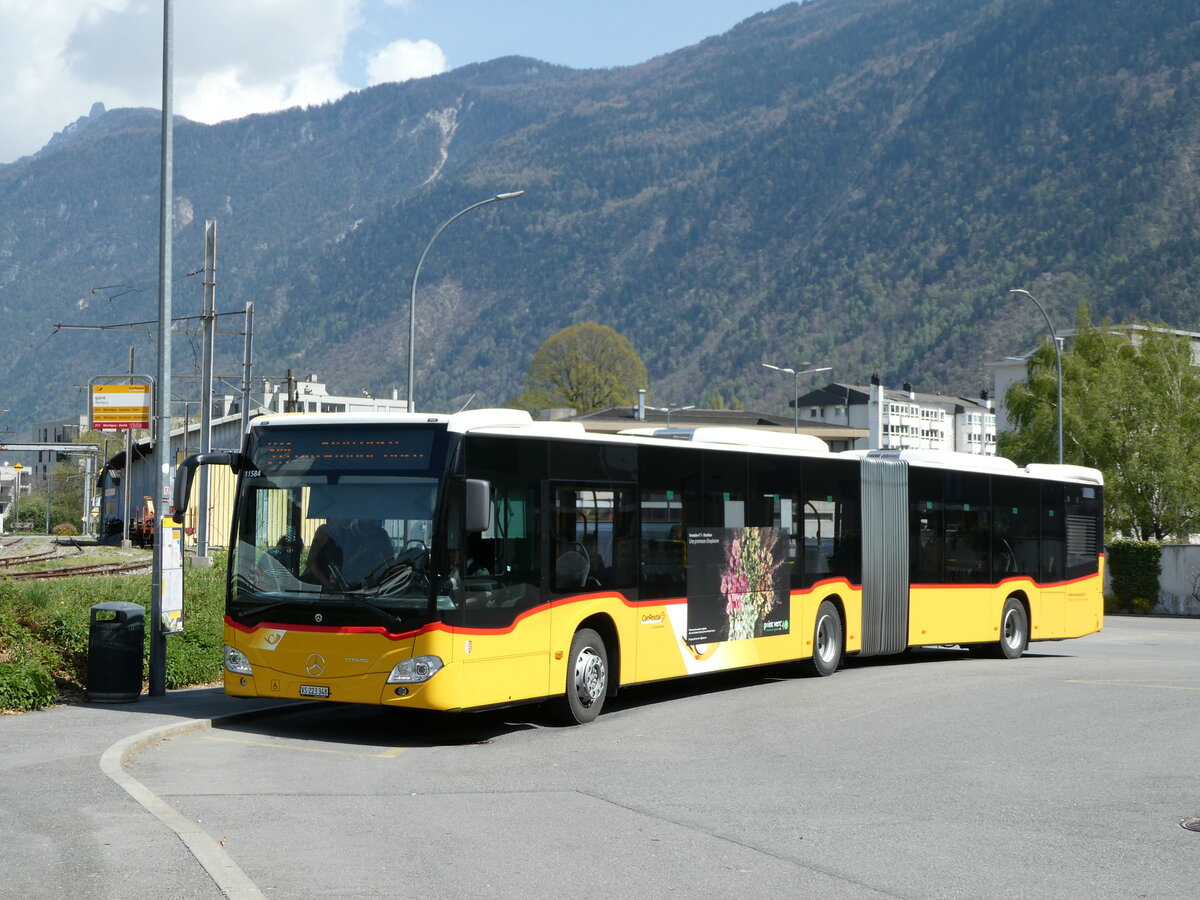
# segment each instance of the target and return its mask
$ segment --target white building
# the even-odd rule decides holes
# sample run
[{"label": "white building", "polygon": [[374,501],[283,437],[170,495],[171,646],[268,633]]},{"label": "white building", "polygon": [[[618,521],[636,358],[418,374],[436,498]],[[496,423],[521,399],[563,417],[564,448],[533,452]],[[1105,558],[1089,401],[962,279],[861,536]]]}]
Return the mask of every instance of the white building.
[{"label": "white building", "polygon": [[9,518],[18,507],[13,504],[19,504],[19,493],[28,493],[29,469],[25,467],[18,469],[8,462],[2,462],[0,466],[0,533],[6,533],[12,530],[6,523]]},{"label": "white building", "polygon": [[[78,417],[33,424],[30,430],[32,443],[72,443],[88,431],[88,416],[76,416]],[[44,485],[58,463],[64,461],[66,457],[60,457],[56,451],[37,451],[37,459],[30,467],[32,479]]]},{"label": "white building", "polygon": [[867,437],[856,441],[853,449],[932,449],[991,455],[996,453],[996,415],[990,400],[985,396],[978,399],[917,392],[907,383],[898,391],[885,388],[875,377],[870,385],[834,383],[801,396],[798,401],[800,420],[867,429]]},{"label": "white building", "polygon": [[[372,397],[365,392],[360,396],[331,395],[316,374],[310,374],[307,380],[295,380],[290,387],[286,384],[274,384],[264,378],[257,390],[252,389],[250,396],[251,415],[286,412],[407,412],[407,402],[398,398],[398,390],[392,389],[390,397]],[[242,396],[238,394],[218,397],[212,415],[218,418],[240,414]]]}]

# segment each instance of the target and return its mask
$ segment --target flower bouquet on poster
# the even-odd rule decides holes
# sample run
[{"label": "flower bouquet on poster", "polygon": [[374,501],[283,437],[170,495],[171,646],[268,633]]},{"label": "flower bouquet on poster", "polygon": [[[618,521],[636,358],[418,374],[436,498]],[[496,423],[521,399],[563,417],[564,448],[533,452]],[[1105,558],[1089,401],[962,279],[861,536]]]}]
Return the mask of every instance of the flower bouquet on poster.
[{"label": "flower bouquet on poster", "polygon": [[725,612],[728,618],[728,640],[738,640],[786,631],[787,611],[783,607],[787,595],[778,578],[780,568],[783,564],[786,541],[782,541],[779,528],[751,527],[731,530],[724,542],[725,568],[721,576],[720,589],[725,601]]},{"label": "flower bouquet on poster", "polygon": [[689,529],[687,539],[687,627],[684,642],[690,646],[788,633],[790,610],[787,569],[788,530],[769,527],[729,527],[723,528]]}]

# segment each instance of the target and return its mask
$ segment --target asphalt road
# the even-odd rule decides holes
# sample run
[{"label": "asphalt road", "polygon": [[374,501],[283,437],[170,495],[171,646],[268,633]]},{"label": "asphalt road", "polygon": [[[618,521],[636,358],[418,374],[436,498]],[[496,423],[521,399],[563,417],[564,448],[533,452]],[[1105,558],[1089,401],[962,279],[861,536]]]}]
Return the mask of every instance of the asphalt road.
[{"label": "asphalt road", "polygon": [[1020,661],[983,660],[954,649],[919,651],[891,660],[852,661],[830,679],[803,679],[783,667],[625,691],[594,724],[573,728],[550,726],[535,708],[453,717],[321,704],[172,738],[137,753],[127,772],[211,836],[266,897],[745,897],[1066,898],[1195,897],[1200,891],[1200,835],[1179,824],[1200,814],[1200,621],[1110,617],[1103,633],[1075,641],[1034,645]]}]

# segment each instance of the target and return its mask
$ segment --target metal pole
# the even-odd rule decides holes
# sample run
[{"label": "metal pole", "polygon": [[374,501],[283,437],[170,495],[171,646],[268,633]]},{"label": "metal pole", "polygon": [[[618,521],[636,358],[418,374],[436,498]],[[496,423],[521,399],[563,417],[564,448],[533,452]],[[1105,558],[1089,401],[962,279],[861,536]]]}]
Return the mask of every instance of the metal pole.
[{"label": "metal pole", "polygon": [[794,376],[794,433],[798,433],[798,423],[799,419],[798,410],[799,389],[798,384],[800,376],[822,372],[831,371],[831,367],[822,367],[800,371],[802,367],[811,364],[807,362],[796,367],[780,367],[766,363],[762,363],[763,367],[791,374]]},{"label": "metal pole", "polygon": [[1023,289],[1011,289],[1009,293],[1020,293],[1031,299],[1043,315],[1050,333],[1055,353],[1056,363],[1057,389],[1057,429],[1058,463],[1062,464],[1064,460],[1063,451],[1063,413],[1062,390],[1063,383],[1061,357],[1058,337],[1046,310],[1033,294]]},{"label": "metal pole", "polygon": [[[211,449],[214,340],[216,312],[215,305],[216,271],[216,221],[208,220],[205,224],[205,266],[204,270],[202,320],[203,335],[202,352],[200,453],[208,453]],[[197,502],[197,537],[195,561],[206,561],[208,557],[208,542],[210,479],[208,466],[201,466],[199,474],[199,494]]]},{"label": "metal pole", "polygon": [[164,557],[163,523],[166,516],[171,490],[170,442],[171,354],[172,309],[171,311],[173,206],[173,116],[172,91],[173,69],[173,17],[172,0],[163,0],[162,134],[161,173],[157,383],[158,394],[156,407],[155,462],[158,489],[155,507],[155,527],[152,578],[149,692],[151,696],[165,696],[166,666],[166,642],[162,624],[162,591],[165,566]]},{"label": "metal pole", "polygon": [[794,433],[798,433],[798,409],[799,387],[799,380],[800,374],[797,370],[794,374]]},{"label": "metal pole", "polygon": [[245,314],[244,318],[245,326],[242,395],[241,428],[241,437],[244,441],[248,429],[250,413],[250,402],[252,386],[253,310],[253,303],[248,301],[245,305]]},{"label": "metal pole", "polygon": [[[122,540],[121,545],[123,549],[128,549],[132,546],[129,535],[131,486],[132,462],[132,429],[125,429],[125,461],[122,479],[123,507],[122,523]],[[135,346],[130,346],[129,351],[129,375],[135,374]]]},{"label": "metal pole", "polygon": [[82,492],[83,510],[83,516],[81,532],[82,537],[91,537],[92,486],[95,469],[94,457],[90,454],[85,456],[84,463],[84,483]]},{"label": "metal pole", "polygon": [[479,207],[496,202],[518,198],[524,194],[522,190],[512,192],[502,193],[471,205],[452,216],[444,222],[436,229],[420,256],[413,275],[410,296],[408,361],[408,380],[406,412],[414,412],[415,324],[415,306],[418,277],[425,258],[433,244],[444,229],[457,219]]}]

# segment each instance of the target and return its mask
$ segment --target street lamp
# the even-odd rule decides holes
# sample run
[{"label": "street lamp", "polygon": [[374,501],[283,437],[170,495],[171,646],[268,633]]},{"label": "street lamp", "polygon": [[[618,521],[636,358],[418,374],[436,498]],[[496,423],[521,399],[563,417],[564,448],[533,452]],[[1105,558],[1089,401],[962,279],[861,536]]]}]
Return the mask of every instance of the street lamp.
[{"label": "street lamp", "polygon": [[496,202],[519,198],[524,194],[524,189],[499,194],[471,205],[452,216],[440,225],[435,231],[422,252],[413,275],[410,298],[408,365],[407,411],[414,412],[414,360],[415,338],[415,308],[417,284],[420,271],[426,255],[437,238],[447,226],[460,217],[482,206]]},{"label": "street lamp", "polygon": [[1011,289],[1009,293],[1018,293],[1027,296],[1037,307],[1041,312],[1045,320],[1050,333],[1055,353],[1057,381],[1057,426],[1058,464],[1063,464],[1063,427],[1062,372],[1061,355],[1057,334],[1044,306],[1029,291],[1022,289]]},{"label": "street lamp", "polygon": [[669,430],[671,427],[671,414],[674,412],[690,410],[695,408],[695,405],[688,405],[686,406],[665,408],[666,418],[666,426]]},{"label": "street lamp", "polygon": [[[831,367],[822,367],[804,370],[798,368],[786,367],[780,367],[762,362],[763,367],[791,374],[794,376],[794,432],[798,433],[799,407],[798,403],[799,393],[799,377],[803,375],[812,374],[822,372],[831,371]],[[805,363],[800,366],[810,365],[809,363]]]}]

